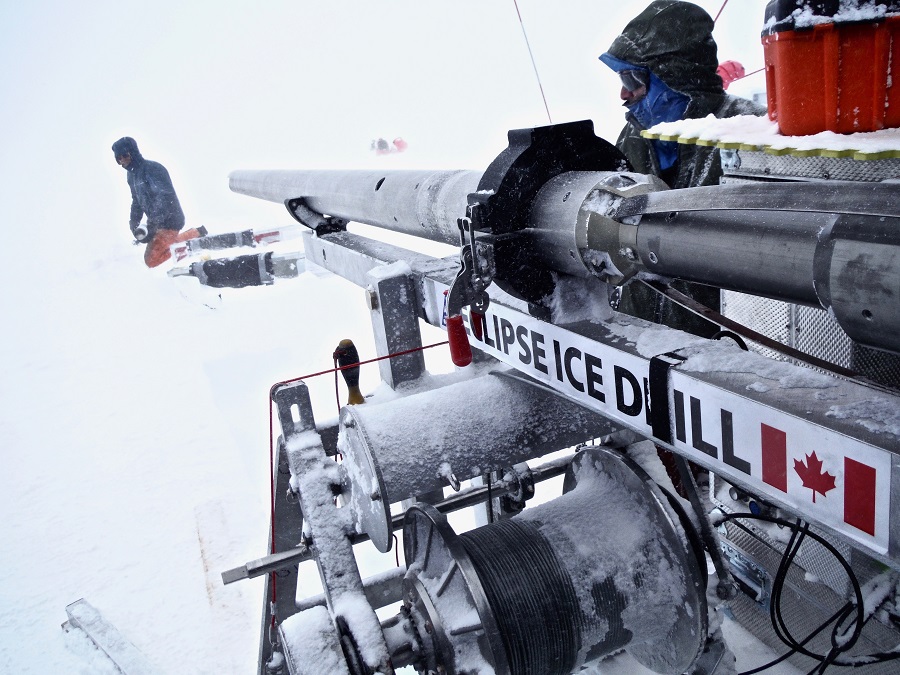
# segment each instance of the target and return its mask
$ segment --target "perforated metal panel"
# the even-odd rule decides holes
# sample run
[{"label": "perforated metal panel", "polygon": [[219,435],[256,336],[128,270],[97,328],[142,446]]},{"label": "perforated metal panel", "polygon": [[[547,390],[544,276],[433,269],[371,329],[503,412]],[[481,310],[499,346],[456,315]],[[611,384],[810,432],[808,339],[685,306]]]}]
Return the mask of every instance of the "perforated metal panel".
[{"label": "perforated metal panel", "polygon": [[[782,615],[793,636],[799,640],[804,639],[844,605],[852,589],[847,577],[834,557],[815,541],[806,540],[788,573],[781,601]],[[730,522],[720,529],[720,537],[731,549],[765,574],[770,584],[775,578],[790,531],[773,525],[742,521],[742,526]],[[729,605],[739,624],[780,654],[789,650],[772,630],[768,596],[757,601],[744,593],[740,593]],[[849,654],[861,655],[887,651],[900,642],[900,634],[894,627],[873,619],[866,624],[859,640]],[[816,528],[810,529],[833,544],[850,563],[861,584],[879,574],[882,569],[877,562]],[[746,504],[732,500],[729,494],[729,483],[713,478],[713,504],[726,513],[746,512]],[[900,660],[853,669],[854,673],[869,675],[888,675],[900,672]],[[830,650],[830,627],[808,643],[807,648],[814,653],[825,654]],[[794,655],[788,661],[803,672],[810,671],[817,663],[814,659],[801,655]]]},{"label": "perforated metal panel", "polygon": [[848,157],[835,158],[818,156],[800,157],[789,155],[777,156],[760,152],[741,150],[738,154],[740,161],[739,172],[757,175],[762,179],[769,177],[797,177],[809,180],[840,180],[869,182],[880,181],[900,176],[900,159],[858,160]]},{"label": "perforated metal panel", "polygon": [[[900,357],[860,346],[852,341],[829,313],[824,310],[728,291],[722,291],[722,310],[725,315],[775,340],[804,352],[858,372],[883,385],[900,388]],[[851,592],[851,586],[839,563],[820,545],[811,542],[803,546],[788,574],[782,602],[782,615],[795,637],[802,640],[842,606]],[[723,182],[734,183],[764,180],[821,180],[826,190],[828,180],[882,181],[900,176],[900,159],[860,161],[844,158],[776,156],[758,152],[742,151],[730,160]],[[730,523],[720,535],[745,569],[762,571],[761,587],[771,583],[777,572],[789,534],[774,527],[738,526]],[[738,623],[779,653],[788,651],[773,630],[766,597],[760,603],[742,592],[730,605]],[[900,641],[900,633],[893,627],[871,619],[851,654],[866,654],[889,650]],[[874,576],[882,569],[875,560],[818,530],[814,530],[832,543],[848,559],[861,584]],[[746,505],[731,500],[726,482],[713,478],[713,502],[726,511],[747,511]],[[868,675],[886,675],[900,672],[900,661],[869,665],[853,670]],[[826,654],[830,647],[830,628],[809,642],[808,648],[815,653]],[[806,673],[818,663],[807,656],[794,655],[788,661]],[[751,342],[750,348],[771,358],[790,360],[778,353]]]},{"label": "perforated metal panel", "polygon": [[[853,342],[829,313],[821,309],[787,303],[730,291],[722,291],[723,314],[751,328],[764,335],[808,354],[855,371],[877,383],[894,388],[900,388],[900,356],[864,347]],[[795,360],[788,358],[775,351],[749,341],[748,348],[769,357],[799,363]]]},{"label": "perforated metal panel", "polygon": [[[791,321],[791,306],[787,303],[762,298],[732,291],[722,291],[722,314],[768,337],[787,345],[793,345]],[[780,353],[753,343],[748,344],[753,350],[772,358],[782,358]]]}]

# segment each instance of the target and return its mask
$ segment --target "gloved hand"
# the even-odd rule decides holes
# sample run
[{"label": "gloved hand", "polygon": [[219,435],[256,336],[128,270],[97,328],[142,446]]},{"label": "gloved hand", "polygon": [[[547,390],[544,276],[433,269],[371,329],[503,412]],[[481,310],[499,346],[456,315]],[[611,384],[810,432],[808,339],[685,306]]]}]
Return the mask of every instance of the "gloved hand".
[{"label": "gloved hand", "polygon": [[149,233],[148,229],[146,225],[142,223],[131,224],[131,230],[136,241],[143,243],[148,239]]}]

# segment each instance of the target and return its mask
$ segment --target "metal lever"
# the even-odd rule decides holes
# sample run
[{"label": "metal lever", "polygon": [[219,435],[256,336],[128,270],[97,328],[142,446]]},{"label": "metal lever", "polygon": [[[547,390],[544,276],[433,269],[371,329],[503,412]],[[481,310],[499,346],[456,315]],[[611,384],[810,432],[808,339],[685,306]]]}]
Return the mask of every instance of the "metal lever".
[{"label": "metal lever", "polygon": [[460,236],[460,269],[450,289],[448,300],[448,316],[460,315],[463,307],[469,306],[476,311],[483,313],[489,305],[489,298],[485,290],[490,283],[490,279],[481,268],[476,250],[474,233],[478,226],[480,209],[478,205],[470,205],[467,209],[467,216],[457,220]]},{"label": "metal lever", "polygon": [[467,217],[457,219],[460,237],[460,269],[450,288],[447,301],[447,324],[452,360],[458,366],[468,365],[472,359],[471,351],[462,321],[462,309],[466,306],[470,307],[470,325],[474,334],[480,339],[482,333],[483,315],[489,304],[489,298],[485,290],[490,281],[481,270],[476,250],[474,233],[479,219],[479,205],[468,205],[467,210]]}]

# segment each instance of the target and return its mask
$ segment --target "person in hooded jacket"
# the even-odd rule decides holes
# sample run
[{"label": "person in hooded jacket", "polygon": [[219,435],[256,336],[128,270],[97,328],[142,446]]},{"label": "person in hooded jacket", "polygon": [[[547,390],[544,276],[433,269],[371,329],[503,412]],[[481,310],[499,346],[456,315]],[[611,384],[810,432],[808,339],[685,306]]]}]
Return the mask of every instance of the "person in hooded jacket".
[{"label": "person in hooded jacket", "polygon": [[[636,172],[658,176],[673,189],[718,184],[722,174],[720,152],[715,148],[642,138],[640,132],[657,124],[712,115],[721,118],[743,115],[764,115],[766,109],[751,101],[727,94],[718,73],[717,46],[712,36],[714,21],[705,10],[691,3],[678,0],[655,0],[630,22],[599,59],[620,76],[622,87],[620,95],[626,108],[626,123],[616,143]],[[709,338],[720,330],[717,325],[699,317],[641,284],[631,283],[622,290],[618,309],[626,313]],[[721,308],[718,288],[675,281],[675,288],[717,311]]]},{"label": "person in hooded jacket", "polygon": [[[127,180],[132,197],[129,226],[136,241],[147,245],[144,255],[145,264],[151,268],[160,265],[171,257],[170,246],[175,243],[193,239],[206,234],[205,227],[191,229],[181,232],[185,224],[185,217],[168,172],[160,163],[146,159],[142,156],[134,139],[129,137],[122,137],[111,146],[117,163],[127,171]],[[146,222],[140,222],[146,213]]]}]

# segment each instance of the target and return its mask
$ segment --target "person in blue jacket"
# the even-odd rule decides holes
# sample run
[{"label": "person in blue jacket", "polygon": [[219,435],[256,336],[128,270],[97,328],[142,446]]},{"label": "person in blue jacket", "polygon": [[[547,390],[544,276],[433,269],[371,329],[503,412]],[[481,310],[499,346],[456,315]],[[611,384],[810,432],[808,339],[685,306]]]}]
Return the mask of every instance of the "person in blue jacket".
[{"label": "person in blue jacket", "polygon": [[706,11],[697,5],[679,0],[655,0],[628,24],[599,59],[620,76],[622,87],[620,96],[626,109],[626,124],[616,143],[630,161],[635,171],[660,176],[672,189],[717,184],[722,174],[719,151],[715,148],[644,139],[639,133],[659,123],[712,116],[724,118],[740,115],[764,115],[765,108],[749,100],[727,94],[718,71],[717,46],[713,36],[714,21]]},{"label": "person in blue jacket", "polygon": [[[765,108],[749,100],[726,94],[718,69],[717,45],[712,35],[714,21],[702,7],[679,0],[654,0],[628,24],[599,59],[620,76],[622,86],[620,96],[626,109],[626,123],[616,143],[636,172],[658,176],[672,188],[684,188],[718,184],[722,175],[720,155],[718,148],[643,138],[640,132],[660,123],[712,115],[718,118],[765,114]],[[706,337],[715,335],[721,328],[679,306],[641,284],[633,283],[622,288],[618,309],[634,316]],[[714,287],[676,281],[675,288],[716,311],[720,309],[720,290]]]},{"label": "person in blue jacket", "polygon": [[[204,228],[194,228],[181,232],[185,224],[185,217],[168,172],[162,164],[142,157],[134,138],[124,137],[113,143],[112,147],[117,163],[127,171],[127,180],[132,197],[129,227],[136,241],[148,245],[143,256],[148,267],[156,267],[171,257],[170,246],[175,243],[202,236],[206,233]],[[146,214],[146,222],[141,221]]]}]

